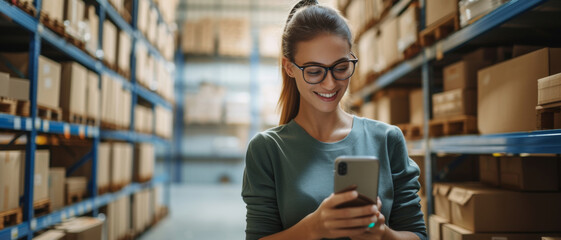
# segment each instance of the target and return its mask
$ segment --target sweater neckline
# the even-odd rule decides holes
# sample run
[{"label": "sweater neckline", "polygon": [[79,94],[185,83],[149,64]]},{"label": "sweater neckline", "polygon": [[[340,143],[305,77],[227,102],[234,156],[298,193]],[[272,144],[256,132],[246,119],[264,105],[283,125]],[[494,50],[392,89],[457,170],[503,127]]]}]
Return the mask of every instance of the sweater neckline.
[{"label": "sweater neckline", "polygon": [[311,146],[317,148],[325,150],[339,150],[343,148],[346,148],[354,143],[358,137],[359,132],[361,128],[362,122],[359,118],[353,115],[353,120],[351,130],[348,135],[344,138],[338,141],[334,142],[324,142],[320,141],[313,137],[301,126],[296,122],[292,120],[288,123],[288,127],[292,129],[297,132],[296,136],[300,138]]}]

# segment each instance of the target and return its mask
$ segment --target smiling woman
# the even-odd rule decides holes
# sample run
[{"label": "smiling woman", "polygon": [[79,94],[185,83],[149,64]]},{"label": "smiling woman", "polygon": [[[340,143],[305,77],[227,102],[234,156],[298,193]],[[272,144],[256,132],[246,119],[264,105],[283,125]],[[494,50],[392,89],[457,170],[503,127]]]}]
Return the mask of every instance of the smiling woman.
[{"label": "smiling woman", "polygon": [[[349,85],[358,60],[351,50],[352,37],[346,21],[336,10],[323,6],[312,0],[302,0],[293,8],[287,20],[282,39],[282,69],[283,87],[279,101],[281,112],[280,126],[268,130],[258,134],[251,140],[247,152],[242,195],[247,207],[246,226],[246,239],[320,239],[324,238],[361,239],[426,239],[426,231],[417,193],[420,187],[418,180],[419,168],[408,156],[403,135],[397,127],[351,115],[343,111],[339,104]],[[380,179],[377,203],[358,207],[336,208],[339,204],[355,199],[359,194],[355,191],[333,194],[333,165],[336,158],[343,155],[352,156],[376,156],[380,162]]]}]

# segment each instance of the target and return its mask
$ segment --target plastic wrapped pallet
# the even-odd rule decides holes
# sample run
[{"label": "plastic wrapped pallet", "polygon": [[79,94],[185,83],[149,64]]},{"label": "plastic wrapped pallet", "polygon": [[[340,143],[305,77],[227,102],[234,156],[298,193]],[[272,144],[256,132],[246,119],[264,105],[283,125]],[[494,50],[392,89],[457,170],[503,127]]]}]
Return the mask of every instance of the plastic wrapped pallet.
[{"label": "plastic wrapped pallet", "polygon": [[460,23],[462,27],[463,27],[469,24],[482,16],[483,16],[490,12],[504,3],[508,0],[460,0],[458,6],[459,4]]},{"label": "plastic wrapped pallet", "polygon": [[83,117],[86,113],[86,102],[88,78],[87,79],[88,70],[77,62],[66,62],[61,65],[62,66],[61,89],[60,106],[64,112],[66,120],[72,122],[72,119],[67,119],[75,114]]},{"label": "plastic wrapped pallet", "polygon": [[20,170],[21,166],[25,161],[25,153],[22,151],[0,151],[0,187],[2,190],[2,196],[0,199],[0,212],[16,209],[19,205],[20,191],[20,182],[22,179]]}]

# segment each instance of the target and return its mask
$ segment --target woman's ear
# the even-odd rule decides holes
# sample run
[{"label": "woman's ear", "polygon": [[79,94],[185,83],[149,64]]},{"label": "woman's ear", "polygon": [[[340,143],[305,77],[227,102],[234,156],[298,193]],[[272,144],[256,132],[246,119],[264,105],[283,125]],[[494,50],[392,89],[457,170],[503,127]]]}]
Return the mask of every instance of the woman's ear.
[{"label": "woman's ear", "polygon": [[286,72],[289,77],[294,78],[294,74],[291,62],[288,58],[284,57],[282,59],[282,66]]}]

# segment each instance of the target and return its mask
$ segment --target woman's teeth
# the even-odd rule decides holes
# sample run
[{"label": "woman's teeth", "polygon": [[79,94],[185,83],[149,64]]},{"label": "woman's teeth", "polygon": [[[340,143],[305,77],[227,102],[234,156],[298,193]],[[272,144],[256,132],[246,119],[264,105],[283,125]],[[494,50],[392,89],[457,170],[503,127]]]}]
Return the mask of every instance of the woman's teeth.
[{"label": "woman's teeth", "polygon": [[332,93],[327,94],[321,93],[316,93],[319,95],[326,98],[330,98],[334,96],[336,96],[334,95],[338,92],[334,92]]}]

